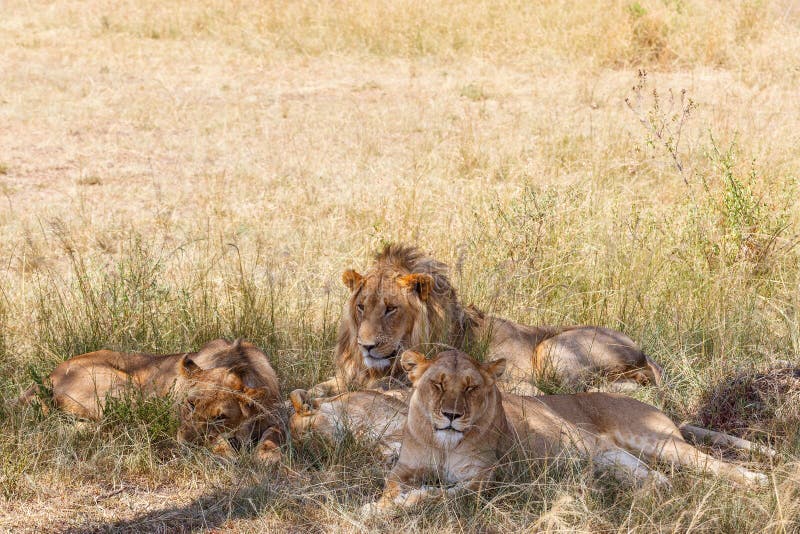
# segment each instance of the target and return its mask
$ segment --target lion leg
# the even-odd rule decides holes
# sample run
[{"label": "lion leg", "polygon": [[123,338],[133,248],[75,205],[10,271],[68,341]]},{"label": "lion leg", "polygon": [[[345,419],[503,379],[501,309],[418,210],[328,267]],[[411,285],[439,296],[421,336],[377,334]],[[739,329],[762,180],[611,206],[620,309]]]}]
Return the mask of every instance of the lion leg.
[{"label": "lion leg", "polygon": [[391,467],[396,462],[399,457],[401,443],[400,441],[382,440],[378,444],[378,445],[385,467]]},{"label": "lion leg", "polygon": [[653,470],[636,456],[623,448],[607,437],[581,428],[571,427],[564,425],[562,429],[562,439],[583,456],[591,458],[596,468],[609,472],[622,482],[628,482],[632,480],[638,485],[642,485],[648,482],[653,482],[659,486],[670,486],[669,480],[662,474]]},{"label": "lion leg", "polygon": [[385,492],[378,501],[364,504],[361,509],[361,515],[367,518],[381,515],[395,508],[399,508],[406,509],[411,508],[423,502],[433,500],[443,495],[443,489],[429,486],[424,486],[419,488],[416,488],[390,495]]},{"label": "lion leg", "polygon": [[435,500],[444,496],[446,492],[442,487],[425,485],[420,487],[397,493],[392,499],[390,505],[402,508],[410,508],[425,502]]},{"label": "lion leg", "polygon": [[290,418],[289,425],[290,434],[294,440],[302,440],[306,434],[314,428],[317,416],[315,404],[306,390],[298,389],[291,392],[289,396],[289,400],[294,411]]},{"label": "lion leg", "polygon": [[417,487],[415,483],[421,483],[424,477],[425,470],[410,467],[398,464],[387,475],[383,492],[377,501],[365,504],[361,510],[363,516],[373,516],[383,513],[392,508],[399,506],[404,508],[413,506],[425,498],[429,490],[421,485]]},{"label": "lion leg", "polygon": [[638,439],[625,444],[629,448],[641,453],[650,458],[660,460],[675,466],[687,467],[727,478],[743,485],[762,485],[768,482],[767,476],[715,458],[702,452],[683,440],[681,437],[674,435],[666,439],[659,437],[653,436],[648,439]]},{"label": "lion leg", "polygon": [[593,455],[592,459],[595,465],[614,474],[615,477],[623,481],[633,479],[637,484],[641,485],[651,481],[660,486],[665,487],[669,487],[671,482],[662,474],[653,470],[638,458],[626,450],[616,447],[611,447]]},{"label": "lion leg", "polygon": [[777,451],[767,446],[755,443],[727,434],[706,429],[684,423],[679,426],[680,431],[684,438],[732,448],[749,452],[757,453],[770,458],[777,457]]},{"label": "lion leg", "polygon": [[340,383],[336,376],[329,379],[316,385],[307,391],[307,393],[310,397],[317,398],[334,396],[344,391],[340,386]]},{"label": "lion leg", "polygon": [[215,455],[228,460],[234,458],[237,454],[235,449],[230,443],[227,438],[222,435],[215,438],[209,445],[210,451]]},{"label": "lion leg", "polygon": [[407,402],[410,396],[411,390],[407,387],[400,389],[392,389],[381,391],[382,394],[391,397],[395,398],[404,402]]},{"label": "lion leg", "polygon": [[423,503],[439,499],[444,496],[454,497],[470,492],[479,492],[490,479],[492,471],[480,473],[477,477],[465,481],[459,482],[447,488],[443,488],[438,486],[422,485],[415,487],[411,485],[417,474],[411,475],[412,480],[402,481],[398,478],[387,477],[386,487],[380,499],[374,503],[368,503],[362,507],[362,513],[367,516],[382,513],[389,509],[397,507],[404,509],[408,509]]},{"label": "lion leg", "polygon": [[[398,464],[389,473],[386,478],[385,488],[380,498],[376,502],[367,504],[362,507],[362,513],[366,516],[376,515],[397,507],[406,509],[443,496],[451,492],[438,486],[431,486],[424,483],[431,471],[429,467]],[[453,489],[455,493],[474,486],[481,487],[486,475],[479,472],[476,478],[457,483]]]}]

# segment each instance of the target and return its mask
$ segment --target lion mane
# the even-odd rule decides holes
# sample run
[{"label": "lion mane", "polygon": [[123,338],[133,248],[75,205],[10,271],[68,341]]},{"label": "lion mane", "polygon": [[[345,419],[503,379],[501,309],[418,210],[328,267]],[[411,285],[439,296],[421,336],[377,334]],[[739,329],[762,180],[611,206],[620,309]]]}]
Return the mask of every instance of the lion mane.
[{"label": "lion mane", "polygon": [[359,322],[355,303],[360,291],[365,290],[356,286],[359,281],[372,277],[384,280],[395,280],[397,292],[407,288],[415,289],[416,293],[410,300],[408,310],[414,318],[413,327],[398,352],[411,347],[424,347],[439,344],[461,346],[468,330],[466,322],[470,319],[468,312],[461,306],[457,294],[448,277],[448,266],[428,256],[415,247],[398,244],[387,244],[374,258],[374,265],[363,276],[350,269],[343,274],[343,282],[353,290],[346,303],[339,327],[336,355],[337,378],[341,385],[345,384],[370,388],[385,377],[405,382],[404,374],[395,360],[388,371],[366,367],[358,346],[357,337]]}]

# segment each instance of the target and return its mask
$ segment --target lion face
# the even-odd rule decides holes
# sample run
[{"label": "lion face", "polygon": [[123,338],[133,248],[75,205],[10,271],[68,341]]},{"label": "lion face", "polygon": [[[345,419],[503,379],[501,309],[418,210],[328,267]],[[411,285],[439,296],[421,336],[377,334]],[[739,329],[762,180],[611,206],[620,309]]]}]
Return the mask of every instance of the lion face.
[{"label": "lion face", "polygon": [[419,340],[421,333],[418,329],[420,315],[426,312],[424,305],[434,280],[428,274],[370,273],[364,276],[351,269],[343,274],[343,283],[351,289],[351,295],[346,305],[345,314],[350,319],[349,326],[351,333],[355,339],[366,367],[381,370],[388,369],[403,348],[415,345]]},{"label": "lion face", "polygon": [[212,443],[220,438],[227,437],[240,443],[249,437],[249,428],[253,418],[258,415],[258,404],[267,392],[260,389],[246,387],[235,370],[224,368],[202,369],[185,357],[181,364],[181,377],[186,395],[180,406],[180,427],[177,439],[182,442],[199,443]]},{"label": "lion face", "polygon": [[506,363],[503,358],[483,365],[460,351],[451,350],[441,353],[432,360],[427,360],[424,355],[411,351],[403,352],[401,364],[408,374],[415,388],[410,404],[409,422],[418,434],[444,449],[452,449],[471,435],[480,435],[488,426],[490,418],[499,404],[499,394],[495,385],[496,380],[504,371]]}]

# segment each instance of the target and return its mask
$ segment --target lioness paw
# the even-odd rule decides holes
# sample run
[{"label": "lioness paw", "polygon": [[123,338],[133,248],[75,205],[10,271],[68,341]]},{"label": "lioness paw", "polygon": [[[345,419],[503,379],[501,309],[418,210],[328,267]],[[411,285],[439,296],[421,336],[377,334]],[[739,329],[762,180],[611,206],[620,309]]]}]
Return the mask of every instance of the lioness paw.
[{"label": "lioness paw", "polygon": [[254,456],[257,461],[269,465],[276,464],[281,461],[282,455],[280,448],[274,445],[270,446],[264,445],[259,445],[255,451]]},{"label": "lioness paw", "polygon": [[211,452],[215,455],[228,460],[232,459],[237,455],[236,451],[229,441],[223,437],[219,437],[212,442],[210,446]]},{"label": "lioness paw", "polygon": [[441,496],[445,493],[441,488],[433,486],[422,486],[422,487],[404,492],[401,493],[394,498],[393,501],[395,505],[406,508],[414,506],[424,501],[433,499]]},{"label": "lioness paw", "polygon": [[377,501],[375,502],[370,502],[363,505],[360,510],[360,516],[365,519],[376,517],[380,516],[384,514],[388,511],[388,507],[381,504],[381,501]]}]

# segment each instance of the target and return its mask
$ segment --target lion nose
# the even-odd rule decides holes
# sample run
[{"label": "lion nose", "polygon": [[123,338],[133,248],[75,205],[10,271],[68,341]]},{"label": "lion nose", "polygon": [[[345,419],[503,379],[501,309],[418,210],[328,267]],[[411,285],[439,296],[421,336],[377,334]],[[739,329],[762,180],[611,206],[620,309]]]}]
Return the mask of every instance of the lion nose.
[{"label": "lion nose", "polygon": [[452,423],[454,420],[459,418],[463,415],[459,413],[448,412],[444,412],[443,410],[442,415],[444,416]]}]

